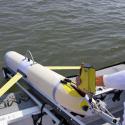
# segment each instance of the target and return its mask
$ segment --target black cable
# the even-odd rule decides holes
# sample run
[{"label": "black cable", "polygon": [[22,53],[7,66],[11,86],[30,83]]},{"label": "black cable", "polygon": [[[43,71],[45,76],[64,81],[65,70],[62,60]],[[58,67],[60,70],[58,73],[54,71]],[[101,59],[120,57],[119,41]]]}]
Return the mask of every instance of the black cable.
[{"label": "black cable", "polygon": [[46,103],[43,103],[42,107],[41,108],[40,119],[40,123],[39,121],[38,125],[42,125],[43,116],[47,113],[43,112],[44,106],[45,108]]}]

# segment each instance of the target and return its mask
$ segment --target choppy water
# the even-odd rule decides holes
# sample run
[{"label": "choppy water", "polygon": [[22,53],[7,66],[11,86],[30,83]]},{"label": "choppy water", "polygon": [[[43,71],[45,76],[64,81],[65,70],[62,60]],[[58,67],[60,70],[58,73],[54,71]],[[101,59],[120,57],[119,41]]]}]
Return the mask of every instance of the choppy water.
[{"label": "choppy water", "polygon": [[31,50],[36,61],[44,65],[78,65],[82,62],[86,62],[92,64],[97,68],[105,66],[116,63],[116,62],[125,61],[125,0],[0,0],[0,64],[2,67],[4,53],[7,51],[13,50],[18,52],[24,54],[27,49]]}]

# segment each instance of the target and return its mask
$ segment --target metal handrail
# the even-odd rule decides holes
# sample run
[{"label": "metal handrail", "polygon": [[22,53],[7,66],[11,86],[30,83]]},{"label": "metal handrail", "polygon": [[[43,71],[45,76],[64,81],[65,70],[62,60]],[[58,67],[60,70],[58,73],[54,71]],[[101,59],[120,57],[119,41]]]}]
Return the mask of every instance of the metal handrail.
[{"label": "metal handrail", "polygon": [[[30,50],[27,50],[25,54],[25,59],[24,60],[28,59],[28,61],[32,60],[34,65],[35,61],[34,58]],[[30,56],[30,58],[27,57]]]}]

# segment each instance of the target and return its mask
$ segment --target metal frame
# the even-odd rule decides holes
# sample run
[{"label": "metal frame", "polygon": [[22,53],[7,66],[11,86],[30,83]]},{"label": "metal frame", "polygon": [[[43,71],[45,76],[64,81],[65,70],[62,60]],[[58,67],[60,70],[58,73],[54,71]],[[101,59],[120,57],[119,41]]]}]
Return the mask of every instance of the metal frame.
[{"label": "metal frame", "polygon": [[[44,107],[43,110],[45,112],[55,121],[55,125],[61,125],[63,122],[63,120],[70,125],[84,125],[86,124],[82,122],[74,116],[69,112],[66,110],[61,106],[54,103],[48,99],[40,93],[39,93],[35,90],[33,90],[33,93],[35,93],[34,95],[23,87],[23,85],[22,87],[18,81],[16,85],[31,98],[40,108],[42,107],[43,103],[46,103],[50,105],[53,109],[54,114],[49,110],[48,109]],[[7,74],[10,79],[11,77],[11,75]],[[39,97],[38,96],[40,97],[40,102],[38,98],[35,97]],[[31,89],[34,89],[31,87],[30,85]],[[55,114],[58,116],[53,115]]]},{"label": "metal frame", "polygon": [[[31,98],[40,108],[43,104],[44,103],[46,103],[50,105],[53,109],[53,112],[55,113],[53,113],[49,110],[44,107],[43,111],[45,112],[55,121],[56,125],[59,125],[64,122],[61,121],[63,120],[70,125],[85,125],[85,123],[84,123],[78,119],[69,112],[66,110],[61,106],[53,102],[43,95],[35,90],[36,91],[32,91],[34,92],[34,96],[31,92],[28,91],[24,88],[17,82],[17,86]],[[114,125],[120,125],[120,123],[116,123],[112,120],[116,120],[115,118],[110,115],[105,113],[105,112],[102,111],[104,110],[99,110],[95,109],[95,112],[104,119],[105,119],[109,122]],[[125,64],[125,62],[122,62],[109,66],[102,68],[100,70],[111,67],[122,64]],[[10,77],[11,77],[10,74],[6,74]],[[37,98],[38,96],[39,98],[39,99]],[[31,85],[30,87],[32,88]],[[41,102],[42,100],[42,104]],[[56,115],[58,116],[55,116]]]}]

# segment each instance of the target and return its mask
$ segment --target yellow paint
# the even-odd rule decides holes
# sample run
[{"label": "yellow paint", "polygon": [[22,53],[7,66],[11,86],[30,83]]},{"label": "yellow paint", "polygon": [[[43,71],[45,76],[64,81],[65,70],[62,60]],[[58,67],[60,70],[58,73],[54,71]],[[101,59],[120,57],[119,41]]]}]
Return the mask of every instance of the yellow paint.
[{"label": "yellow paint", "polygon": [[89,108],[89,104],[88,103],[84,98],[80,104],[81,109],[83,106],[88,106]]},{"label": "yellow paint", "polygon": [[67,85],[63,85],[64,90],[68,93],[67,94],[71,95],[69,96],[81,97],[79,93],[70,85],[70,83],[65,84]]},{"label": "yellow paint", "polygon": [[5,93],[18,81],[23,77],[20,73],[17,72],[15,76],[14,76],[1,88],[0,89],[0,97]]}]

